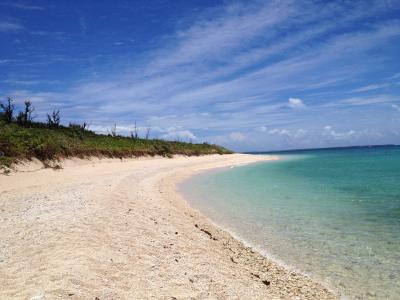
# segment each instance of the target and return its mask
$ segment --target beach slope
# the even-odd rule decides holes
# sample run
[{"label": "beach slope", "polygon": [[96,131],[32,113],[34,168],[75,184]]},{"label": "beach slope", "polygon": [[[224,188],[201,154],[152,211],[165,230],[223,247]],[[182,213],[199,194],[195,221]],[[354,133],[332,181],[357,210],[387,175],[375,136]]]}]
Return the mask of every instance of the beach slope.
[{"label": "beach slope", "polygon": [[220,299],[335,299],[335,295],[319,284],[305,276],[282,267],[246,247],[227,233],[213,225],[200,213],[190,208],[183,198],[175,190],[176,183],[200,171],[218,167],[225,167],[267,160],[271,157],[239,154],[193,157],[147,158],[123,160],[85,161],[65,161],[62,170],[45,169],[0,176],[0,299]]}]

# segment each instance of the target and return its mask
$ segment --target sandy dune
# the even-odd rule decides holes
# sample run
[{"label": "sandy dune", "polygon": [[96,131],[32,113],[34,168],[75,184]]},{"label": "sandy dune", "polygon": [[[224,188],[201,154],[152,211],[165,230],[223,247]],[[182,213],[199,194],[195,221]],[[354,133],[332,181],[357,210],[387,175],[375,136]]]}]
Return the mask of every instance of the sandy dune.
[{"label": "sandy dune", "polygon": [[235,154],[235,155],[167,159],[161,158],[126,160],[107,160],[100,163],[66,162],[63,170],[55,171],[50,169],[0,176],[0,299],[214,299],[326,299],[336,298],[328,290],[304,276],[282,268],[242,245],[228,234],[210,224],[205,217],[190,208],[175,191],[175,183],[203,169],[235,165],[263,160],[268,157]]}]

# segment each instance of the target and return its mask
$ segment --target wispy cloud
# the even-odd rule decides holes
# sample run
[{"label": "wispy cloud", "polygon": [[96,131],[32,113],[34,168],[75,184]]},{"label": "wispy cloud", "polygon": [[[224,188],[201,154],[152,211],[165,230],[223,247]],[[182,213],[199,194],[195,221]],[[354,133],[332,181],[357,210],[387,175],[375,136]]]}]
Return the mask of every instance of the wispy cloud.
[{"label": "wispy cloud", "polygon": [[398,73],[396,73],[389,77],[388,79],[396,79],[400,78],[400,72]]},{"label": "wispy cloud", "polygon": [[400,106],[396,104],[392,104],[391,107],[397,111],[400,112]]},{"label": "wispy cloud", "polygon": [[376,104],[389,103],[396,101],[398,97],[390,95],[377,95],[375,96],[357,97],[353,97],[341,100],[326,104],[326,107],[343,106],[347,107],[352,106],[360,106]]},{"label": "wispy cloud", "polygon": [[375,90],[381,89],[397,84],[397,83],[390,82],[390,83],[375,84],[371,84],[366,86],[363,86],[352,91],[353,92],[367,92]]},{"label": "wispy cloud", "polygon": [[244,134],[240,132],[231,132],[229,136],[232,141],[237,142],[241,142],[245,141],[247,137]]},{"label": "wispy cloud", "polygon": [[17,9],[26,10],[42,10],[46,9],[42,6],[32,5],[33,4],[28,4],[21,2],[4,2],[6,3],[1,3],[0,5],[5,6],[12,7]]},{"label": "wispy cloud", "polygon": [[25,28],[21,23],[9,21],[0,21],[0,33],[13,33],[19,31],[26,29]]},{"label": "wispy cloud", "polygon": [[[370,73],[380,66],[380,55],[375,54],[385,48],[394,45],[400,34],[400,21],[379,18],[396,6],[388,2],[374,2],[354,1],[346,5],[336,2],[321,4],[305,1],[252,1],[232,3],[196,14],[195,19],[176,24],[176,32],[170,32],[155,42],[156,47],[144,51],[139,58],[130,55],[118,64],[126,66],[119,69],[107,68],[107,72],[101,72],[93,59],[94,54],[82,51],[79,55],[89,66],[83,74],[90,74],[55,92],[31,91],[31,95],[50,107],[60,104],[67,118],[71,115],[88,120],[95,120],[98,129],[119,120],[122,131],[128,128],[133,119],[154,126],[154,133],[163,138],[218,139],[227,142],[243,143],[260,142],[251,134],[269,135],[266,140],[284,138],[286,143],[313,134],[320,137],[320,133],[313,133],[312,127],[322,128],[321,122],[328,118],[334,118],[341,108],[356,109],[386,103],[395,103],[396,95],[390,94],[395,85],[382,79],[369,79]],[[88,38],[89,20],[82,11],[76,23],[86,44]],[[28,81],[14,79],[14,85],[36,86],[35,79]],[[344,135],[361,129],[353,127],[329,132]],[[120,37],[113,38],[108,44],[120,45]],[[373,95],[368,93],[386,88],[385,94]],[[348,93],[363,93],[351,98]],[[304,122],[307,126],[297,126],[296,122]],[[64,104],[56,99],[69,99]]]},{"label": "wispy cloud", "polygon": [[386,84],[371,84],[373,85],[369,85],[358,88],[352,91],[357,92],[363,92],[379,89],[384,87],[388,85]]},{"label": "wispy cloud", "polygon": [[15,60],[7,59],[0,59],[0,64],[7,64],[12,62]]},{"label": "wispy cloud", "polygon": [[[8,80],[4,80],[0,81],[0,83],[5,83],[10,85],[21,86],[44,85],[42,84],[54,84],[59,82],[61,81],[55,80],[20,80],[6,79]],[[0,62],[1,64],[1,60]]]}]

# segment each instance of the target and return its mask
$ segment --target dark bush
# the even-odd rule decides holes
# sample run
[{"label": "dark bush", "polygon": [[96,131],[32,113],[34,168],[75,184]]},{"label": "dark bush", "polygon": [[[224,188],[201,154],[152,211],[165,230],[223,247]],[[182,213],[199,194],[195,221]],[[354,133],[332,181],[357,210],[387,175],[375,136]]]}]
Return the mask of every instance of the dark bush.
[{"label": "dark bush", "polygon": [[9,97],[8,96],[6,104],[0,103],[0,107],[3,111],[3,113],[2,113],[4,121],[8,122],[6,123],[11,123],[13,120],[14,109],[15,107],[13,103],[13,100]]},{"label": "dark bush", "polygon": [[59,128],[60,126],[60,111],[58,110],[53,110],[52,114],[47,114],[47,124],[49,128]]}]

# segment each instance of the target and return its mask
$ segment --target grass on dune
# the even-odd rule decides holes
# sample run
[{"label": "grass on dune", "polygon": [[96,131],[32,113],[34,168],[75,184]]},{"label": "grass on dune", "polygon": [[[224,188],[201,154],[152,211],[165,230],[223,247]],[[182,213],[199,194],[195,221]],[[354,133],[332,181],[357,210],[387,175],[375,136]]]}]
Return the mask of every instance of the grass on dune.
[{"label": "grass on dune", "polygon": [[172,157],[175,154],[188,155],[227,154],[232,152],[220,146],[206,143],[198,144],[175,141],[168,141],[156,139],[151,139],[133,138],[121,136],[102,135],[74,126],[67,127],[61,126],[54,128],[49,128],[45,123],[36,123],[32,122],[26,126],[20,125],[14,122],[10,123],[0,120],[0,166],[10,166],[20,160],[36,158],[44,162],[63,158],[74,157],[78,157],[83,158],[92,156],[116,158],[159,155],[168,157]]}]

